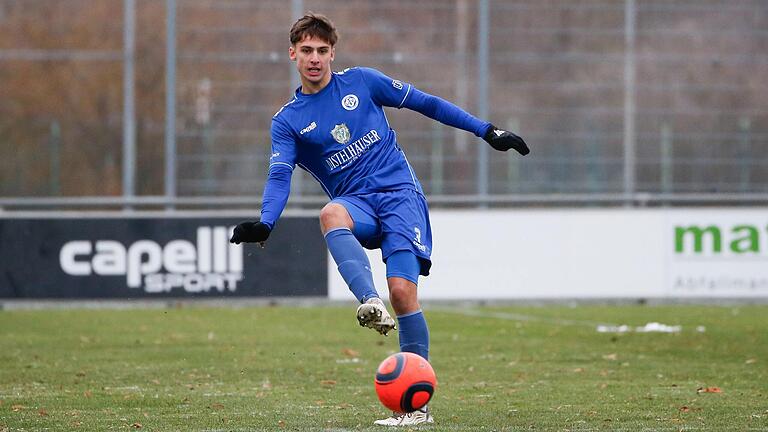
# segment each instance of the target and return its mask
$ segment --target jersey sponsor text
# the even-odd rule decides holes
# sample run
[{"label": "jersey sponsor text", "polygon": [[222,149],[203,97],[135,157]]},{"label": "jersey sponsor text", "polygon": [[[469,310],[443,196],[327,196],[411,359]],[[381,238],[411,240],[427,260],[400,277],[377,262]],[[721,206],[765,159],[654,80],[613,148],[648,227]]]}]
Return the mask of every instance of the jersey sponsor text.
[{"label": "jersey sponsor text", "polygon": [[376,130],[371,130],[360,138],[353,142],[342,150],[329,157],[325,160],[328,170],[332,171],[339,167],[344,168],[370,149],[372,145],[380,141],[381,139]]}]

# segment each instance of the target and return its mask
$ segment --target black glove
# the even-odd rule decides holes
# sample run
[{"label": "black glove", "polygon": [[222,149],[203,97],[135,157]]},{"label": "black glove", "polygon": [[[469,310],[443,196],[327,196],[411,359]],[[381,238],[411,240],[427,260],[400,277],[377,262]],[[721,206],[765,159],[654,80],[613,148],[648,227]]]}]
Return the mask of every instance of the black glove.
[{"label": "black glove", "polygon": [[252,222],[249,221],[245,222],[241,222],[234,228],[230,243],[240,244],[241,243],[261,243],[267,240],[271,232],[269,226],[261,222]]},{"label": "black glove", "polygon": [[497,128],[492,124],[483,138],[483,139],[496,150],[501,151],[507,151],[511,148],[514,149],[522,155],[527,155],[530,151],[524,140],[522,138],[511,132]]}]

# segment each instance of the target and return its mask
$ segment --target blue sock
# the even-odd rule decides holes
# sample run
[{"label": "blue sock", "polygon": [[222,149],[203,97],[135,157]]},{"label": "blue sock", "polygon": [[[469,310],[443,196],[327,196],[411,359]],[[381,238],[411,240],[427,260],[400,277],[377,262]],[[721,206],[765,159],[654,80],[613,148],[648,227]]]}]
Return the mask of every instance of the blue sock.
[{"label": "blue sock", "polygon": [[410,352],[418,354],[428,360],[429,358],[429,333],[426,321],[422,311],[419,310],[408,314],[397,316],[398,322],[399,338],[400,348],[402,352]]},{"label": "blue sock", "polygon": [[358,300],[362,303],[373,297],[379,297],[375,288],[368,258],[362,246],[354,236],[350,230],[346,228],[339,228],[328,232],[325,236],[327,246],[336,263],[339,271],[348,286]]}]

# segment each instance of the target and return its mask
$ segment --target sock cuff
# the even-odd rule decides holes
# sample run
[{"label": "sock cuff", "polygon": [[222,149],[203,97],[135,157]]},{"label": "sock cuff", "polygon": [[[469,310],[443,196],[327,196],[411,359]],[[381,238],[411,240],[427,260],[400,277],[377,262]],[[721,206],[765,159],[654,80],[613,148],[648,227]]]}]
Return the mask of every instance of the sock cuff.
[{"label": "sock cuff", "polygon": [[419,309],[416,311],[412,312],[401,315],[397,315],[397,317],[398,319],[405,318],[416,315],[422,313],[422,311],[423,310]]},{"label": "sock cuff", "polygon": [[[345,227],[336,227],[338,228],[333,228],[326,232],[324,236],[326,238],[333,233],[337,232],[338,231],[343,230],[347,231],[351,233],[351,231],[349,228]],[[342,233],[337,233],[340,234]]]}]

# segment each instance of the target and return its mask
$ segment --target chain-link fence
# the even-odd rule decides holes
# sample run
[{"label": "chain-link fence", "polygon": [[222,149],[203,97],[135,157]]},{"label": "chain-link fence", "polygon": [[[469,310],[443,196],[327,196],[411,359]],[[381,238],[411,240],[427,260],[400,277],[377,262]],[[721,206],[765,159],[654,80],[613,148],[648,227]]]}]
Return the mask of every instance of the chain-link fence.
[{"label": "chain-link fence", "polygon": [[[449,100],[479,116],[521,133],[533,150],[526,158],[491,151],[481,140],[406,110],[388,110],[389,119],[433,203],[594,202],[637,202],[637,197],[661,203],[685,202],[692,195],[703,201],[768,202],[768,13],[768,2],[757,0],[513,0],[351,1],[207,0],[0,0],[0,194],[6,207],[24,197],[114,197],[116,201],[172,203],[256,204],[265,180],[271,115],[289,99],[299,81],[287,55],[289,26],[308,9],[331,16],[341,32],[334,67],[369,66]],[[293,202],[321,203],[324,195],[314,181],[297,170],[293,186]]]}]

